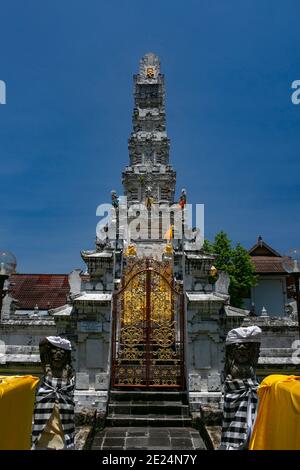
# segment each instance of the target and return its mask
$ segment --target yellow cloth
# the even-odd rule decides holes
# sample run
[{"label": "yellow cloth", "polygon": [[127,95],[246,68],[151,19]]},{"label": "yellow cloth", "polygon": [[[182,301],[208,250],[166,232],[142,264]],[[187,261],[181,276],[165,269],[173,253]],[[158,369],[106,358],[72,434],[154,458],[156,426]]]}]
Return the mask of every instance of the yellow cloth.
[{"label": "yellow cloth", "polygon": [[49,420],[48,421],[44,430],[36,445],[36,449],[43,448],[43,449],[47,448],[52,449],[64,449],[64,434],[61,422],[59,408],[55,402],[54,406],[53,411]]},{"label": "yellow cloth", "polygon": [[35,389],[39,381],[39,377],[29,376],[0,376],[0,450],[29,450],[31,447],[31,435],[32,423],[35,395]]},{"label": "yellow cloth", "polygon": [[169,229],[168,229],[164,235],[164,239],[171,240],[174,238],[174,225],[171,225]]},{"label": "yellow cloth", "polygon": [[259,403],[258,412],[249,447],[250,450],[300,450],[300,376],[270,375],[263,380],[258,389]]}]

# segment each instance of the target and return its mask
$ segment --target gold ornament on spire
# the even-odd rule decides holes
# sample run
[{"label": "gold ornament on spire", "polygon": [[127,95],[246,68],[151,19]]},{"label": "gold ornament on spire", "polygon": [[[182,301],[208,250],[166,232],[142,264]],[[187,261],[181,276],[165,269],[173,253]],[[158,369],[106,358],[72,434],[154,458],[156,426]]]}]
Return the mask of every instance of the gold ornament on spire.
[{"label": "gold ornament on spire", "polygon": [[136,256],[137,253],[135,245],[131,244],[130,243],[126,249],[125,248],[125,252],[124,254],[126,257],[131,256]]},{"label": "gold ornament on spire", "polygon": [[214,277],[215,276],[218,274],[218,270],[217,269],[213,264],[210,269],[210,275]]},{"label": "gold ornament on spire", "polygon": [[165,247],[164,252],[167,254],[173,254],[173,247],[171,243],[167,243]]}]

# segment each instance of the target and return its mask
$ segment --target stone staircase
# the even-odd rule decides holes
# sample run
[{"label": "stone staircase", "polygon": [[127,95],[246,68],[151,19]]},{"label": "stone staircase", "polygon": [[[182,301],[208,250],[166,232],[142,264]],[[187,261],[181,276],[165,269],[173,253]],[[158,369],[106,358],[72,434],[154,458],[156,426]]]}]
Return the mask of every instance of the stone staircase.
[{"label": "stone staircase", "polygon": [[111,390],[108,408],[108,414],[106,420],[106,427],[113,427],[191,427],[191,418],[185,392],[171,391],[129,391]]}]

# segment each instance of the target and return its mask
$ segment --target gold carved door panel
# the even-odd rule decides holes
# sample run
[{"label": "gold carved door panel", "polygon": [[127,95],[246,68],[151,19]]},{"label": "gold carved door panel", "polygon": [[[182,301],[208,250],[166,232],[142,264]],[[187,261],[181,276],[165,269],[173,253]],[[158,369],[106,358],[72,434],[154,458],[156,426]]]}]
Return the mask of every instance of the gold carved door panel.
[{"label": "gold carved door panel", "polygon": [[112,387],[183,387],[183,310],[182,293],[179,288],[174,288],[173,281],[173,271],[171,263],[167,261],[159,262],[150,258],[139,260],[127,268],[123,276],[122,287],[114,296],[113,330],[112,367]]}]

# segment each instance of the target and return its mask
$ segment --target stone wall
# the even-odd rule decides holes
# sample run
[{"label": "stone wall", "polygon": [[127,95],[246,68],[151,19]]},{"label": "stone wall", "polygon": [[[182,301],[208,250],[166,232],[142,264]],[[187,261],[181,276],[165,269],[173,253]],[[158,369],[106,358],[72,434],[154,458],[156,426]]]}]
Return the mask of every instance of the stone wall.
[{"label": "stone wall", "polygon": [[5,320],[0,323],[0,337],[2,348],[0,355],[0,372],[4,374],[35,374],[42,375],[42,370],[40,364],[39,348],[38,347],[40,341],[43,337],[57,334],[54,319],[21,319],[16,317],[9,320]]}]

